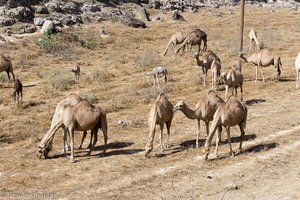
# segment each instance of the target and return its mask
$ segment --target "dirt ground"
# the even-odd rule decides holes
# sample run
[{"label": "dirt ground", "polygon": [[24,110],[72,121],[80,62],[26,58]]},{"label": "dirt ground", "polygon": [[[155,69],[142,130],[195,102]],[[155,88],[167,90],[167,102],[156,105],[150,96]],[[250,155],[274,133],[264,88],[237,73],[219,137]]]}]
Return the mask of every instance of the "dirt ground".
[{"label": "dirt ground", "polygon": [[[257,32],[259,41],[282,59],[282,75],[280,81],[275,81],[276,69],[272,66],[263,69],[266,81],[254,83],[255,69],[252,64],[243,64],[244,81],[244,102],[248,108],[248,117],[243,152],[232,159],[229,155],[229,150],[224,131],[222,134],[223,142],[220,147],[220,156],[216,159],[213,155],[214,145],[208,161],[203,160],[202,147],[205,141],[204,123],[201,122],[200,148],[195,148],[196,122],[185,117],[182,112],[176,112],[171,129],[170,143],[171,147],[162,154],[155,153],[159,142],[157,133],[151,158],[147,159],[143,156],[144,147],[148,134],[147,119],[151,104],[157,98],[158,90],[152,87],[152,78],[143,76],[144,71],[149,71],[156,65],[161,63],[167,66],[170,72],[169,83],[162,88],[174,106],[179,100],[183,100],[192,108],[210,90],[210,73],[207,88],[202,85],[203,75],[192,56],[193,52],[189,52],[184,55],[172,55],[172,50],[163,58],[162,53],[171,35],[178,30],[188,33],[194,28],[199,27],[208,33],[208,48],[214,51],[222,59],[222,71],[226,71],[236,62],[239,37],[239,9],[227,7],[216,9],[205,8],[196,14],[182,13],[188,22],[147,22],[148,29],[132,29],[115,22],[100,23],[64,31],[71,32],[95,39],[95,45],[91,50],[74,43],[64,47],[64,51],[46,53],[35,43],[40,36],[35,35],[2,45],[1,52],[12,59],[16,75],[24,84],[24,97],[22,105],[14,105],[11,98],[12,88],[5,86],[5,81],[1,83],[0,110],[0,149],[0,199],[156,199],[286,199],[300,199],[300,133],[300,100],[300,90],[295,89],[295,76],[294,61],[299,51],[300,41],[300,13],[291,9],[266,9],[246,6],[244,44],[245,54],[249,53],[248,32],[253,27]],[[75,150],[75,164],[68,163],[69,158],[61,156],[62,136],[60,132],[56,134],[53,150],[49,153],[52,159],[37,159],[37,145],[49,128],[56,104],[69,94],[74,92],[89,99],[106,110],[108,114],[108,133],[109,137],[107,155],[102,155],[103,139],[101,131],[95,150],[91,156],[87,156],[88,149]],[[61,91],[52,87],[47,80],[47,75],[63,69],[67,75],[69,67],[77,63],[81,66],[82,75],[80,83],[72,84],[67,91]],[[234,151],[238,150],[239,138],[239,130],[234,126],[231,130]],[[111,39],[101,39],[98,35],[99,26],[105,27]],[[75,143],[78,148],[82,133],[76,133]],[[225,90],[221,90],[217,92],[223,99]],[[119,120],[127,121],[125,125],[118,125]],[[152,17],[158,11],[151,11]],[[87,138],[84,147],[88,145]]]}]

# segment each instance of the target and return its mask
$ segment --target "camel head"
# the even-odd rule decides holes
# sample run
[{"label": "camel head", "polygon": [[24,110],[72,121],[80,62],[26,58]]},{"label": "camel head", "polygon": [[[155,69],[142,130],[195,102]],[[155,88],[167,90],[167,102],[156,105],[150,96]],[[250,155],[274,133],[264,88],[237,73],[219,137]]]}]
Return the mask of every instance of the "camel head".
[{"label": "camel head", "polygon": [[178,110],[183,110],[186,106],[186,104],[182,101],[184,100],[181,100],[174,106],[173,111],[174,112]]},{"label": "camel head", "polygon": [[239,56],[241,59],[243,61],[247,63],[248,61],[246,57],[245,57],[243,52],[239,52]]},{"label": "camel head", "polygon": [[41,142],[38,146],[39,150],[38,148],[38,158],[41,159],[43,155],[45,158],[49,158],[49,157],[48,155],[52,148],[51,145],[47,144],[49,145],[41,144]]},{"label": "camel head", "polygon": [[220,74],[220,78],[224,80],[226,78],[227,74],[227,72],[223,72]]}]

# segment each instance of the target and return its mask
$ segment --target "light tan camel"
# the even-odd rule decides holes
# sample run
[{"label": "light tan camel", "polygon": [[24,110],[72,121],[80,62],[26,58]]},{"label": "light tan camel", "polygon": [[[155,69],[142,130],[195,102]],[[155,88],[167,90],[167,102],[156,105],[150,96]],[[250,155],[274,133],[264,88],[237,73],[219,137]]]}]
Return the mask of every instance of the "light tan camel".
[{"label": "light tan camel", "polygon": [[180,32],[177,32],[173,34],[170,39],[165,50],[164,51],[164,55],[163,53],[164,57],[167,53],[169,48],[170,48],[170,44],[171,45],[175,48],[174,50],[175,54],[177,50],[177,47],[180,43],[181,45],[186,38],[186,35],[184,33]]},{"label": "light tan camel", "polygon": [[254,50],[257,49],[255,48],[260,49],[260,45],[257,39],[257,35],[253,28],[251,28],[251,29],[248,36],[250,41],[250,46],[249,50],[251,50],[253,44]]},{"label": "light tan camel", "polygon": [[150,132],[145,148],[145,157],[148,157],[153,148],[153,144],[155,133],[156,124],[160,125],[160,131],[161,129],[160,136],[160,147],[159,149],[162,153],[163,149],[163,143],[162,145],[163,137],[163,131],[164,123],[166,123],[167,129],[167,135],[166,148],[168,148],[169,139],[171,123],[173,118],[174,113],[173,112],[173,107],[172,103],[168,100],[165,94],[161,93],[156,100],[152,106],[149,115],[148,122],[150,130]]},{"label": "light tan camel", "polygon": [[234,88],[232,90],[232,95],[233,93],[236,98],[237,94],[237,88],[240,87],[241,91],[241,100],[243,100],[243,75],[236,67],[232,67],[228,73],[227,72],[223,72],[220,76],[220,78],[224,80],[225,86],[225,102],[227,99],[228,89],[230,88]]},{"label": "light tan camel", "polygon": [[296,88],[299,88],[300,84],[300,51],[295,61],[296,75]]},{"label": "light tan camel", "polygon": [[220,58],[214,53],[213,52],[209,50],[210,51],[204,52],[202,53],[202,57],[200,61],[199,56],[199,54],[195,53],[194,56],[195,59],[196,57],[197,65],[202,67],[202,70],[205,76],[203,85],[206,86],[207,79],[207,75],[208,69],[214,68],[211,70],[212,78],[212,86],[213,90],[216,86],[217,88],[217,77],[220,76],[221,64]]},{"label": "light tan camel", "polygon": [[202,39],[204,43],[202,50],[205,51],[206,51],[207,47],[207,34],[203,31],[199,29],[195,29],[195,30],[191,32],[189,36],[187,36],[185,40],[183,42],[179,47],[176,52],[177,54],[183,47],[184,49],[186,45],[187,46],[188,51],[191,51],[192,46],[198,46],[198,49],[197,54],[201,53],[200,52]]},{"label": "light tan camel", "polygon": [[[241,132],[240,141],[239,151],[243,150],[242,149],[242,145],[243,139],[245,132],[244,130],[246,126],[247,117],[247,113],[248,111],[245,105],[241,102],[235,97],[234,96],[230,96],[228,100],[220,105],[215,113],[214,118],[210,127],[209,134],[207,138],[206,142],[204,146],[203,152],[205,155],[205,159],[207,159],[209,154],[211,143],[216,130],[218,127],[223,126],[225,127],[227,133],[228,141],[230,149],[230,156],[234,156],[232,149],[231,142],[230,131],[230,127],[234,126],[239,125],[240,131]],[[219,137],[217,137],[216,144],[215,155],[218,156],[218,149]]]},{"label": "light tan camel", "polygon": [[258,74],[258,68],[260,68],[263,80],[263,82],[265,82],[264,75],[262,69],[262,67],[267,67],[271,65],[274,65],[277,70],[277,81],[278,79],[279,81],[281,72],[280,67],[282,67],[282,65],[280,57],[278,56],[273,55],[268,49],[262,49],[254,52],[253,54],[246,58],[243,54],[240,54],[240,58],[245,62],[247,63],[249,62],[253,63],[256,67],[256,77],[255,82],[257,82]]},{"label": "light tan camel", "polygon": [[5,55],[0,54],[0,72],[6,71],[4,72],[6,72],[8,77],[8,81],[7,86],[10,81],[10,74],[8,73],[11,73],[13,78],[13,82],[15,83],[15,76],[13,72],[13,69],[11,61],[4,56]]},{"label": "light tan camel", "polygon": [[167,84],[167,80],[168,70],[165,66],[160,65],[155,67],[154,67],[152,71],[149,72],[145,72],[144,75],[147,76],[153,76],[154,78],[154,84],[153,86],[155,87],[157,82],[158,87],[160,87],[159,81],[158,77],[160,74],[164,76],[165,84],[165,85]]},{"label": "light tan camel", "polygon": [[[215,112],[220,104],[224,102],[223,99],[218,96],[215,91],[211,90],[208,93],[208,95],[199,100],[194,110],[190,109],[182,100],[177,103],[174,107],[174,112],[178,110],[181,110],[184,114],[184,115],[190,119],[197,119],[197,130],[196,147],[199,147],[198,143],[199,139],[200,131],[200,120],[203,120],[205,123],[207,136],[209,132],[209,122],[213,120],[213,117]],[[221,129],[219,129],[219,134],[221,133]]]},{"label": "light tan camel", "polygon": [[[101,113],[101,109],[94,107],[91,103],[86,100],[82,100],[77,98],[77,100],[81,100],[76,104],[76,95],[75,98],[71,98],[68,106],[64,108],[64,106],[57,106],[56,112],[53,118],[50,130],[47,133],[37,147],[39,147],[40,158],[43,155],[48,158],[48,154],[51,149],[53,139],[56,132],[59,128],[62,128],[68,132],[70,139],[71,153],[70,162],[74,162],[74,131],[85,131],[92,130],[94,137],[94,141],[90,150],[89,154],[91,153],[97,141],[97,133],[99,128],[103,129],[105,147],[103,152],[104,154],[106,150],[107,138],[107,126],[106,121],[101,121],[106,118],[106,113]],[[64,145],[66,142],[66,134],[64,134]],[[74,105],[70,105],[71,103]]]}]

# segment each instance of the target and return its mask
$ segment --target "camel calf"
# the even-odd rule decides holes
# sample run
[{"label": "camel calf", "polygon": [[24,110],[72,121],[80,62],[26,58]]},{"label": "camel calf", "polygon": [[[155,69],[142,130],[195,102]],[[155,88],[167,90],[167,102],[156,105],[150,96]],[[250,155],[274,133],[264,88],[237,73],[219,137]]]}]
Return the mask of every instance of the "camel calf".
[{"label": "camel calf", "polygon": [[296,88],[299,88],[300,84],[300,51],[295,61],[296,75]]},{"label": "camel calf", "polygon": [[251,29],[248,36],[250,41],[250,47],[249,49],[250,51],[253,45],[254,49],[255,51],[256,47],[259,49],[260,49],[260,45],[257,39],[257,37],[256,33],[252,27]]},{"label": "camel calf", "polygon": [[[242,149],[242,146],[243,138],[245,134],[244,130],[246,126],[247,117],[247,113],[248,111],[246,106],[236,98],[234,96],[230,96],[228,100],[224,103],[220,104],[214,115],[214,117],[212,123],[210,127],[209,134],[205,143],[204,147],[203,152],[205,155],[205,159],[207,159],[209,154],[212,139],[218,127],[222,126],[225,127],[227,133],[229,148],[230,146],[230,156],[234,156],[232,149],[231,142],[230,131],[230,127],[234,126],[239,125],[240,131],[241,132],[240,141],[239,151],[243,150]],[[218,156],[218,149],[219,137],[217,137],[216,142],[216,144],[215,155]]]},{"label": "camel calf", "polygon": [[80,74],[80,66],[78,65],[74,66],[76,67],[71,68],[71,72],[74,73],[76,81],[79,82]]},{"label": "camel calf", "polygon": [[228,72],[223,72],[220,76],[220,78],[224,80],[225,86],[225,102],[227,99],[228,89],[231,88],[233,88],[232,93],[233,94],[236,96],[237,96],[237,88],[240,87],[241,91],[241,100],[243,100],[243,74],[235,67],[234,67],[227,73]]},{"label": "camel calf", "polygon": [[163,153],[163,143],[162,145],[163,137],[163,131],[164,123],[166,124],[167,128],[167,135],[166,148],[168,148],[169,143],[169,139],[171,123],[173,118],[173,106],[171,102],[167,99],[166,95],[162,93],[158,97],[152,106],[149,115],[148,122],[150,130],[149,136],[145,147],[145,157],[149,157],[149,153],[151,152],[153,148],[153,143],[155,134],[156,124],[160,125],[160,146],[159,150]]},{"label": "camel calf", "polygon": [[147,76],[154,76],[154,88],[156,85],[156,81],[158,86],[159,87],[160,87],[159,82],[158,76],[160,75],[160,74],[164,76],[165,84],[166,85],[168,80],[167,78],[168,72],[167,68],[163,66],[159,65],[161,66],[154,67],[152,71],[148,72],[145,72],[144,75]]},{"label": "camel calf", "polygon": [[259,67],[262,75],[263,81],[264,82],[265,82],[264,75],[262,69],[262,67],[267,67],[271,65],[274,65],[277,70],[277,80],[279,81],[281,73],[281,71],[280,69],[282,66],[281,60],[279,56],[274,55],[267,49],[262,49],[254,52],[253,54],[246,58],[241,52],[240,57],[244,62],[249,63],[247,62],[253,63],[256,67],[256,77],[255,82],[257,82],[258,74],[258,69]]},{"label": "camel calf", "polygon": [[19,97],[21,97],[21,102],[22,100],[22,96],[23,96],[22,94],[23,88],[22,84],[19,79],[17,79],[14,84],[14,88],[13,92],[12,97],[14,100],[15,103],[16,101],[19,102]]}]

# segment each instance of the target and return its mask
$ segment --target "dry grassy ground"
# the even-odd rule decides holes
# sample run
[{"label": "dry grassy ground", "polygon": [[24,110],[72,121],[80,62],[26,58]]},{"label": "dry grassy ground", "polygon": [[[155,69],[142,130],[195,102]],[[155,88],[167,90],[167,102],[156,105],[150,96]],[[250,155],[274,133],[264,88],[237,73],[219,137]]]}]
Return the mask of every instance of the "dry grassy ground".
[{"label": "dry grassy ground", "polygon": [[[141,153],[148,135],[147,118],[151,105],[159,92],[152,86],[152,78],[142,76],[143,72],[151,69],[156,65],[161,63],[169,67],[170,75],[168,86],[163,89],[173,104],[182,99],[193,108],[199,99],[208,92],[210,88],[202,86],[202,73],[192,57],[192,52],[182,56],[174,56],[170,53],[165,57],[161,56],[170,36],[177,31],[189,32],[194,28],[199,27],[208,33],[208,48],[214,51],[221,58],[223,71],[235,64],[237,59],[239,8],[204,9],[197,14],[183,13],[188,22],[149,22],[146,29],[132,29],[117,23],[94,24],[68,30],[49,41],[44,39],[44,50],[36,44],[39,36],[25,37],[17,42],[4,44],[0,51],[12,59],[16,75],[24,84],[24,103],[16,109],[10,97],[13,89],[5,87],[5,73],[1,73],[0,120],[0,145],[1,149],[0,162],[0,198],[22,199],[22,195],[49,193],[55,199],[137,199],[300,199],[299,189],[300,179],[299,167],[300,163],[299,109],[300,105],[299,97],[300,91],[295,89],[294,61],[299,51],[300,41],[299,12],[283,9],[273,11],[247,6],[245,20],[245,50],[249,47],[247,34],[252,27],[257,31],[259,40],[274,53],[281,56],[283,65],[281,81],[275,83],[276,71],[273,66],[264,69],[267,82],[254,83],[255,69],[251,64],[243,65],[244,81],[244,100],[247,104],[249,112],[243,154],[230,158],[228,154],[229,150],[227,143],[222,144],[220,148],[220,159],[204,162],[201,148],[194,148],[196,133],[196,121],[189,120],[181,112],[175,113],[170,137],[171,149],[160,156],[155,156],[155,149],[150,159],[145,159]],[[100,132],[96,150],[90,156],[86,156],[87,150],[76,150],[75,157],[77,163],[68,164],[68,158],[60,156],[62,141],[61,133],[57,133],[51,155],[54,159],[38,160],[36,156],[38,142],[48,130],[57,102],[73,92],[77,93],[108,111],[109,139],[109,148],[106,156],[102,156],[103,140]],[[68,68],[77,63],[81,66],[82,76],[79,84],[75,84]],[[107,40],[98,37],[98,29],[100,25],[105,27],[111,38]],[[232,128],[233,150],[237,150],[239,132],[237,128]],[[204,123],[201,123],[201,147],[205,140]],[[118,120],[130,120],[126,126],[117,125]],[[79,145],[81,134],[78,133],[75,142]],[[224,91],[217,91],[220,96],[224,97]],[[159,142],[156,134],[155,147]],[[51,53],[44,53],[45,48]],[[150,11],[154,14],[158,11]]]}]

